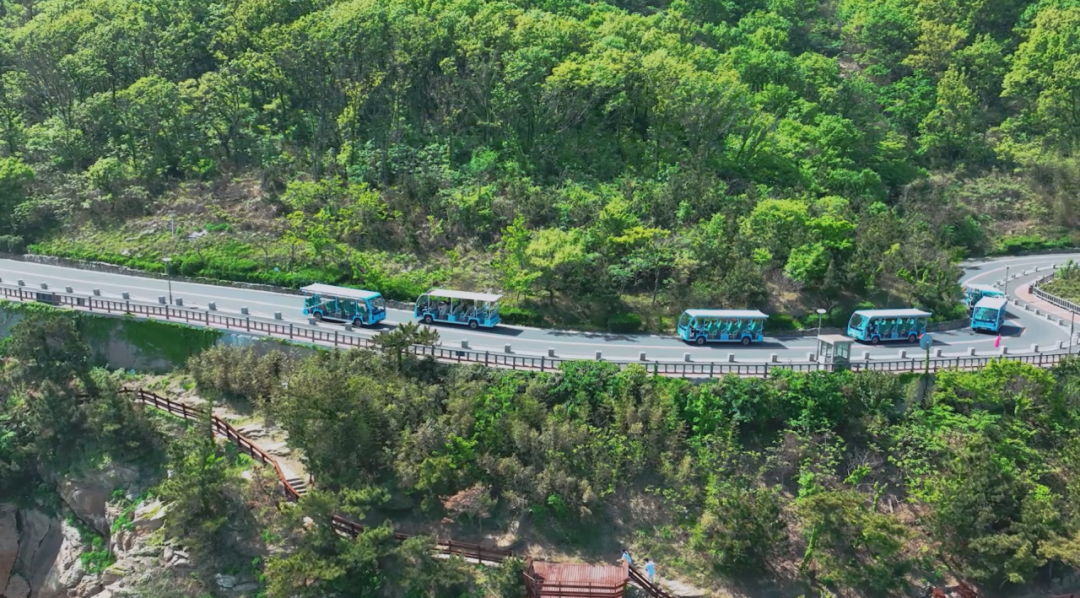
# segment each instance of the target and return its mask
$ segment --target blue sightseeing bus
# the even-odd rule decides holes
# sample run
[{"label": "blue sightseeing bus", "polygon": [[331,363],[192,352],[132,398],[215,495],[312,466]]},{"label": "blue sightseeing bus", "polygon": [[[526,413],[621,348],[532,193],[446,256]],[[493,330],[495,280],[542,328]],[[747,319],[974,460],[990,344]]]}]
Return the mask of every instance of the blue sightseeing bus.
[{"label": "blue sightseeing bus", "polygon": [[969,312],[973,310],[975,305],[984,297],[998,297],[1005,298],[1004,292],[990,285],[974,284],[966,284],[963,288],[964,300]]},{"label": "blue sightseeing bus", "polygon": [[730,310],[692,309],[684,311],[679,320],[677,334],[682,340],[702,345],[708,342],[739,342],[746,345],[763,339],[763,325],[768,316],[758,310]]},{"label": "blue sightseeing bus", "polygon": [[928,321],[932,314],[921,310],[908,308],[909,309],[876,309],[855,311],[849,320],[847,335],[860,341],[876,344],[882,341],[898,341],[902,340],[914,343],[925,333]]},{"label": "blue sightseeing bus", "polygon": [[301,289],[304,295],[304,314],[319,320],[328,320],[346,322],[358,327],[372,325],[386,318],[386,302],[377,292],[320,284],[312,284]]},{"label": "blue sightseeing bus", "polygon": [[983,297],[974,307],[971,319],[971,327],[973,331],[999,332],[1005,320],[1006,313],[1007,299],[1003,297]]},{"label": "blue sightseeing bus", "polygon": [[498,325],[500,321],[498,302],[501,296],[496,294],[468,292],[442,289],[435,289],[420,296],[417,300],[414,313],[414,317],[429,325],[438,322],[466,325],[473,329],[483,328],[492,328]]}]

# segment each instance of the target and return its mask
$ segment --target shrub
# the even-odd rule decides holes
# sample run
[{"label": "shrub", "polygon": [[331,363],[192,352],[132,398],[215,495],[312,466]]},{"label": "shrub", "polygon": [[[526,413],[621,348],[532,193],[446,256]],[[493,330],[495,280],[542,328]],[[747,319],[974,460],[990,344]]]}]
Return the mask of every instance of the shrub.
[{"label": "shrub", "polygon": [[539,327],[543,325],[544,321],[543,315],[537,311],[523,307],[503,306],[500,309],[500,316],[502,323],[510,325],[522,325]]},{"label": "shrub", "polygon": [[281,376],[291,367],[292,361],[286,353],[275,350],[259,356],[252,347],[219,346],[219,344],[190,358],[187,363],[187,368],[201,391],[226,398],[245,398],[256,401],[267,401],[275,388],[280,384]]},{"label": "shrub", "polygon": [[765,330],[772,332],[797,330],[801,328],[798,322],[791,316],[787,314],[770,314],[765,323]]},{"label": "shrub", "polygon": [[1050,239],[1038,234],[1030,234],[1026,235],[1017,235],[1005,237],[998,242],[991,253],[997,255],[1011,255],[1024,252],[1042,251],[1072,247],[1075,243],[1070,237],[1060,237],[1056,239]]},{"label": "shrub", "polygon": [[641,317],[635,314],[612,314],[607,321],[607,327],[609,332],[618,333],[630,333],[639,331],[642,325],[642,321]]}]

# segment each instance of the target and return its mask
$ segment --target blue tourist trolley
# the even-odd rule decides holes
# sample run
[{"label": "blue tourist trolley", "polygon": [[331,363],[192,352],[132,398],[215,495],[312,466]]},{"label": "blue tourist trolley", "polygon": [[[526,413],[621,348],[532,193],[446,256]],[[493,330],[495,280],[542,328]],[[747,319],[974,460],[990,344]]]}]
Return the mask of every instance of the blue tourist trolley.
[{"label": "blue tourist trolley", "polygon": [[1005,298],[1004,292],[990,285],[974,284],[967,284],[963,286],[964,301],[970,313],[976,305],[983,297],[996,297]]},{"label": "blue tourist trolley", "polygon": [[877,344],[883,341],[905,341],[914,343],[925,333],[928,321],[932,314],[918,309],[908,308],[904,309],[875,309],[855,311],[849,320],[847,335],[859,341]]},{"label": "blue tourist trolley", "polygon": [[481,328],[492,328],[498,325],[500,321],[498,302],[502,295],[441,289],[434,289],[420,296],[417,300],[414,312],[414,317],[429,325],[436,322],[466,325],[473,329]]},{"label": "blue tourist trolley", "polygon": [[768,316],[757,310],[690,309],[683,312],[678,323],[677,334],[684,341],[703,345],[709,342],[739,342],[745,345],[763,340],[763,325]]},{"label": "blue tourist trolley", "polygon": [[358,327],[372,325],[386,318],[386,302],[378,292],[319,284],[312,284],[301,289],[304,295],[304,313],[320,321],[325,320],[346,322]]},{"label": "blue tourist trolley", "polygon": [[974,307],[971,319],[971,327],[973,331],[999,332],[1005,320],[1006,314],[1007,299],[1003,297],[983,297]]}]

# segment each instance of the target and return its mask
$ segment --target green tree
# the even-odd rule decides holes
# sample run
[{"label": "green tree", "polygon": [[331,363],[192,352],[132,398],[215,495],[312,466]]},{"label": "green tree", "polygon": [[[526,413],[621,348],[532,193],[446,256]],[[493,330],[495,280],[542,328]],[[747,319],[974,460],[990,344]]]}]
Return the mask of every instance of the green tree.
[{"label": "green tree", "polygon": [[186,545],[210,555],[222,546],[222,535],[234,510],[233,500],[236,495],[235,480],[230,474],[225,457],[220,454],[212,432],[211,408],[209,404],[203,409],[203,415],[181,440],[169,445],[169,466],[173,474],[161,484],[161,497],[170,504],[165,530],[170,536],[183,539]]},{"label": "green tree", "polygon": [[691,540],[692,546],[707,553],[719,569],[731,571],[749,571],[760,570],[762,566],[771,566],[770,559],[785,552],[787,540],[780,504],[774,490],[757,486],[753,480],[736,476],[711,481],[707,488],[705,506],[700,519],[692,531]]},{"label": "green tree", "polygon": [[[1014,55],[1011,69],[1004,79],[1003,96],[1016,104],[1022,111],[1010,120],[1009,129],[1022,136],[1025,131],[1045,134],[1044,142],[1067,154],[1075,150],[1080,142],[1080,41],[1074,34],[1080,26],[1080,7],[1064,7],[1051,3],[1041,7],[1035,15],[1032,27]],[[1022,142],[1024,137],[1020,136],[1016,140]]]},{"label": "green tree", "polygon": [[586,248],[584,236],[580,230],[565,231],[558,229],[542,229],[533,233],[525,252],[529,270],[536,273],[534,284],[548,294],[549,303],[553,303],[556,292],[577,288],[582,284],[590,258]]},{"label": "green tree", "polygon": [[877,512],[875,503],[851,489],[818,492],[799,499],[797,505],[807,543],[806,551],[800,569],[805,572],[814,571],[818,580],[858,588],[877,593],[885,593],[899,589],[910,566],[902,551],[908,535],[907,527],[895,519]]},{"label": "green tree", "polygon": [[929,157],[934,164],[943,165],[951,165],[966,157],[973,158],[978,157],[978,149],[982,142],[976,117],[979,109],[977,96],[970,88],[965,75],[954,69],[949,69],[942,77],[937,86],[937,104],[920,124],[919,149]]},{"label": "green tree", "polygon": [[8,157],[0,157],[0,234],[9,234],[14,232],[15,221],[14,216],[16,207],[29,199],[30,184],[35,178],[34,171],[18,157],[10,156]]},{"label": "green tree", "polygon": [[32,312],[13,327],[3,345],[6,355],[18,361],[23,380],[29,383],[41,380],[47,380],[60,384],[66,384],[74,378],[86,377],[91,367],[91,351],[79,332],[75,316],[68,314]]},{"label": "green tree", "polygon": [[394,357],[399,371],[403,369],[406,357],[411,357],[415,355],[413,347],[418,346],[433,347],[439,344],[440,337],[437,331],[426,326],[421,327],[414,322],[408,322],[397,326],[394,330],[382,332],[372,338],[372,342],[385,353]]}]

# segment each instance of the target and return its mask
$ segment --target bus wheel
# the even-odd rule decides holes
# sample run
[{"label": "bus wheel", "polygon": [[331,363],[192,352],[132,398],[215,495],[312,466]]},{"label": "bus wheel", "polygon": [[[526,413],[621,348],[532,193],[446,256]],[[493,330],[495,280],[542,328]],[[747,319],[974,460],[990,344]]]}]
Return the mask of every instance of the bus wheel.
[{"label": "bus wheel", "polygon": [[703,336],[698,336],[695,341],[697,345],[702,346],[706,344],[706,338]]},{"label": "bus wheel", "polygon": [[353,323],[354,327],[355,327],[359,328],[364,326],[364,322],[361,318],[357,317],[358,318],[354,318]]},{"label": "bus wheel", "polygon": [[746,346],[750,345],[751,341],[751,337],[742,337],[741,342],[742,345]]},{"label": "bus wheel", "polygon": [[880,344],[880,337],[876,335],[875,335],[871,337],[871,344],[876,345]]},{"label": "bus wheel", "polygon": [[918,338],[916,334],[910,334],[908,337],[908,341],[909,343],[913,343],[917,342]]},{"label": "bus wheel", "polygon": [[468,326],[469,324],[469,328],[474,330],[478,329],[479,325],[477,321],[475,320],[470,320]]},{"label": "bus wheel", "polygon": [[317,321],[321,321],[323,320],[323,316],[321,312],[317,311],[313,313],[314,319]]},{"label": "bus wheel", "polygon": [[430,325],[433,323],[433,319],[431,315],[429,314],[428,314],[423,317],[423,321],[425,325]]}]

